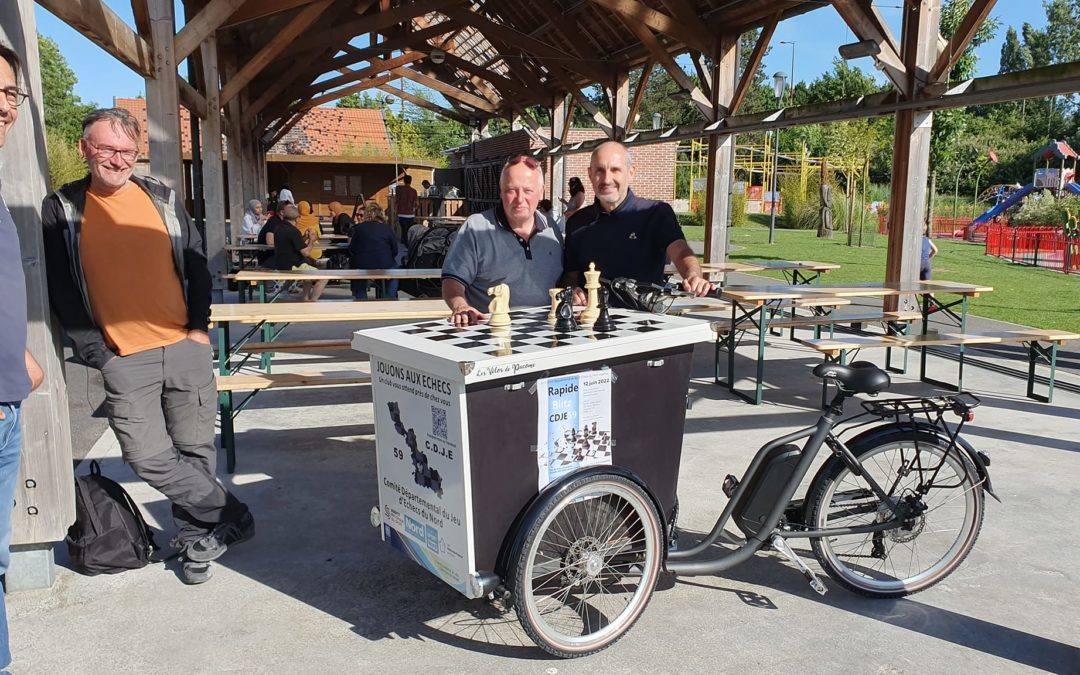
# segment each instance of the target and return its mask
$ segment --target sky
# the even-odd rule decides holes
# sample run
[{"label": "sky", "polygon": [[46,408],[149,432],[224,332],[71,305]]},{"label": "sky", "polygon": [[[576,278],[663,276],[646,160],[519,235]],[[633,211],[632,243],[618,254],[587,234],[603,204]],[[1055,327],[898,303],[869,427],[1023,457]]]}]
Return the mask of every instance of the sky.
[{"label": "sky", "polygon": [[[55,40],[78,78],[74,92],[86,102],[94,102],[100,105],[111,105],[114,97],[132,97],[145,94],[142,79],[40,6],[34,5],[39,32]],[[856,40],[834,10],[825,7],[779,24],[773,38],[771,52],[763,62],[769,75],[781,70],[790,76],[792,69],[792,46],[780,41],[794,41],[794,73],[796,81],[810,81],[830,69],[838,47]],[[1001,46],[1007,25],[1019,28],[1026,20],[1037,27],[1045,26],[1045,14],[1037,0],[998,0],[991,16],[1000,19],[1001,26],[995,39],[979,48],[978,76],[997,73]],[[902,0],[877,0],[875,4],[898,38],[900,31],[900,7]],[[128,25],[133,25],[130,2],[126,0],[104,0]],[[874,70],[869,58],[851,62],[884,81],[883,75]],[[441,103],[442,97],[431,91],[431,100]],[[186,66],[182,65],[179,72],[186,74]],[[417,85],[410,83],[410,90],[416,91]],[[183,15],[177,2],[178,17]]]}]

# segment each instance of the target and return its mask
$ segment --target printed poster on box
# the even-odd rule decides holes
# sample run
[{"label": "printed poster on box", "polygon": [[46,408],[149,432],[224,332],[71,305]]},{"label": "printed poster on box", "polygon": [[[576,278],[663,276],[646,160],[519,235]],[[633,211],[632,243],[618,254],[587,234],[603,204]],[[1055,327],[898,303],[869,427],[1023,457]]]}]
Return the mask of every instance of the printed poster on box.
[{"label": "printed poster on box", "polygon": [[384,539],[418,563],[461,592],[467,594],[467,582],[471,574],[466,512],[466,486],[462,453],[461,394],[457,383],[406,365],[372,357],[373,391],[376,419],[376,449],[379,477],[379,497]]},{"label": "printed poster on box", "polygon": [[597,465],[611,465],[612,452],[611,395],[612,373],[607,369],[537,380],[538,408],[537,452],[538,470],[538,487],[540,491],[550,483],[579,468]]}]

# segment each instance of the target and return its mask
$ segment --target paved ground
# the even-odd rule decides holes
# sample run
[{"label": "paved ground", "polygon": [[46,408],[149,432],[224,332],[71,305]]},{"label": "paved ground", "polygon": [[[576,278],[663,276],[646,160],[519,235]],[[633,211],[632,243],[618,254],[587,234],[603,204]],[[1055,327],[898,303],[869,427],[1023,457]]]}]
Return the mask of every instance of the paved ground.
[{"label": "paved ground", "polygon": [[[601,654],[578,661],[555,661],[533,647],[514,620],[481,603],[469,601],[389,549],[368,524],[368,510],[377,501],[370,396],[365,387],[263,393],[238,419],[239,473],[224,478],[252,506],[258,521],[258,537],[226,554],[208,585],[185,587],[170,564],[112,576],[88,578],[60,568],[54,589],[14,594],[8,598],[15,673],[417,672],[478,673],[703,673],[756,671],[769,673],[1080,672],[1080,610],[1076,606],[1080,544],[1058,526],[1074,522],[1080,482],[1080,395],[1062,390],[1049,406],[1023,398],[1024,381],[970,368],[965,383],[985,401],[965,436],[994,460],[990,475],[1004,503],[989,501],[982,536],[966,563],[943,584],[905,600],[865,600],[826,580],[831,592],[818,598],[788,563],[767,553],[719,577],[665,578],[641,620],[623,641]],[[756,448],[771,438],[814,422],[820,389],[808,371],[819,359],[783,338],[770,339],[767,405],[748,406],[711,383],[711,345],[701,345],[695,361],[680,478],[684,539],[708,529],[726,502],[718,488],[725,473],[741,474]],[[166,503],[124,467],[109,432],[90,449],[108,474],[123,481],[167,542],[172,533]],[[344,337],[355,327],[342,323],[290,327],[290,337]],[[896,377],[893,394],[917,394],[930,390],[910,377]],[[286,357],[298,367],[326,367],[326,358]],[[749,351],[740,351],[740,373],[750,372]],[[1080,386],[1080,374],[1064,373],[1064,381]],[[345,351],[328,360],[349,361],[357,356]]]}]

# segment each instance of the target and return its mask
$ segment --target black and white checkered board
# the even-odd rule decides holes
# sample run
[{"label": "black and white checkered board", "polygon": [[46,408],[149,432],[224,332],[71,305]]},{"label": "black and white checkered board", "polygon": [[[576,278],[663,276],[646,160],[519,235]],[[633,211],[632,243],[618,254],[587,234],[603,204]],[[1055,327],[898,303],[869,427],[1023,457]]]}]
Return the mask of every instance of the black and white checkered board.
[{"label": "black and white checkered board", "polygon": [[592,463],[606,464],[610,463],[612,451],[612,445],[609,431],[603,430],[598,432],[589,432],[579,436],[574,440],[558,444],[549,461],[552,467],[560,468],[585,461]]},{"label": "black and white checkered board", "polygon": [[600,333],[583,326],[576,331],[565,333],[556,331],[547,321],[548,310],[535,308],[510,311],[511,326],[507,327],[504,334],[496,334],[490,326],[484,324],[463,328],[453,327],[443,320],[425,322],[403,327],[401,333],[437,343],[441,346],[476,351],[492,356],[509,356],[544,351],[568,346],[593,344],[597,341],[613,340],[620,337],[635,336],[662,330],[673,323],[672,317],[612,310],[611,317],[615,325],[615,331]]}]

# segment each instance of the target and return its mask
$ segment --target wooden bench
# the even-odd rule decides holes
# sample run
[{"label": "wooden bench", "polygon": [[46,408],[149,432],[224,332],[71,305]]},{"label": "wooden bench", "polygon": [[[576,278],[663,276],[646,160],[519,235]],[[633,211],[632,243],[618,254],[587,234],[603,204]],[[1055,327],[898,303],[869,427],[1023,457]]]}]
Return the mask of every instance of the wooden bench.
[{"label": "wooden bench", "polygon": [[327,351],[351,349],[351,343],[349,339],[314,339],[310,340],[298,340],[294,341],[282,340],[271,342],[247,342],[234,351],[250,353],[281,352],[298,352]]},{"label": "wooden bench", "polygon": [[[218,393],[221,425],[221,443],[226,452],[227,470],[230,474],[235,472],[235,441],[234,418],[253,398],[257,392],[268,389],[286,389],[322,386],[345,386],[371,383],[371,373],[357,370],[343,370],[345,371],[268,373],[244,373],[225,375],[217,375],[216,384]],[[234,406],[233,393],[238,391],[251,391],[239,404]]]},{"label": "wooden bench", "polygon": [[[1057,348],[1068,341],[1080,339],[1080,335],[1064,331],[1029,328],[1015,331],[992,331],[980,333],[930,332],[918,335],[886,335],[874,336],[866,335],[835,337],[820,339],[800,339],[796,341],[822,353],[827,360],[845,362],[848,352],[874,348],[916,348],[921,350],[920,369],[920,381],[959,391],[962,387],[963,368],[965,361],[964,346],[971,345],[1018,343],[1028,346],[1028,358],[1027,397],[1044,402],[1052,402],[1055,381]],[[926,377],[926,358],[928,349],[937,346],[959,346],[957,383],[954,384]],[[1043,361],[1049,365],[1048,392],[1044,397],[1034,392],[1036,363]]]}]

